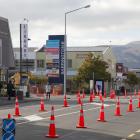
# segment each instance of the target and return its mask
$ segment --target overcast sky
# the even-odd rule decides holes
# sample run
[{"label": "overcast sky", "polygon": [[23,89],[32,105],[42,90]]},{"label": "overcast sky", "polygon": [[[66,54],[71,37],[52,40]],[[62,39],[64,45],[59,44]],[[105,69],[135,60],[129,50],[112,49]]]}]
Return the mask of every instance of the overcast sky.
[{"label": "overcast sky", "polygon": [[92,5],[90,8],[82,9],[76,12],[67,15],[67,30],[68,46],[83,46],[87,45],[116,44],[124,44],[128,43],[132,41],[140,41],[140,0],[0,0],[0,16],[10,19],[9,20],[12,39],[14,48],[19,46],[19,24],[22,23],[23,19],[26,18],[29,20],[29,36],[31,39],[29,46],[41,47],[47,41],[48,35],[57,34],[64,34],[64,13],[77,8],[82,7],[88,4]]}]

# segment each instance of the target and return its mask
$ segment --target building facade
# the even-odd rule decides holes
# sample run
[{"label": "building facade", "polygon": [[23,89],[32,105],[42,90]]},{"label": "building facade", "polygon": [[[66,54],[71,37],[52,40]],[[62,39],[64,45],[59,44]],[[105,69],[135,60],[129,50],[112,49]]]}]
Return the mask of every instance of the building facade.
[{"label": "building facade", "polygon": [[91,53],[95,56],[100,56],[101,59],[108,63],[109,69],[108,67],[108,72],[111,73],[111,77],[114,78],[116,77],[116,59],[114,55],[110,46],[94,46],[88,47],[84,46],[86,47],[68,47],[67,62],[67,68],[68,66],[67,74],[69,77],[74,76],[77,74],[77,70],[81,65],[89,53]]},{"label": "building facade", "polygon": [[7,81],[8,79],[8,74],[10,71],[10,69],[14,68],[15,65],[14,60],[14,55],[12,45],[12,43],[10,31],[8,20],[8,19],[1,17],[0,18],[0,81],[5,81],[7,77]]},{"label": "building facade", "polygon": [[[25,72],[34,71],[35,65],[36,54],[35,51],[37,48],[35,47],[32,47],[28,48],[28,59],[22,59],[21,63],[22,67],[22,71]],[[15,61],[15,65],[16,71],[20,71],[20,48],[19,47],[17,48],[13,48]]]}]

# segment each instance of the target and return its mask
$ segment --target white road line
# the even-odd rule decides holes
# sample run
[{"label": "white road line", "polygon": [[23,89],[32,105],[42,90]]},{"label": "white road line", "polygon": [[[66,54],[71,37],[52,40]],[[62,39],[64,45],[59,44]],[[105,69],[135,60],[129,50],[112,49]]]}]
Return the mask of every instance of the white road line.
[{"label": "white road line", "polygon": [[140,129],[135,132],[140,133]]},{"label": "white road line", "polygon": [[128,138],[130,138],[136,135],[133,133],[129,135]]},{"label": "white road line", "polygon": [[22,117],[25,119],[31,121],[36,121],[43,120],[43,118],[39,116],[35,115],[29,115],[31,116]]},{"label": "white road line", "polygon": [[[66,116],[79,113],[79,111],[75,111],[75,112],[66,113],[64,114],[56,115],[55,118],[62,117],[62,116]],[[97,107],[95,108],[91,108],[83,111],[85,112],[91,110],[95,110],[100,108],[101,107]],[[32,122],[34,121],[24,121],[26,122],[17,123],[17,125],[20,125]],[[45,117],[47,118],[43,118],[42,120],[49,119],[51,117]],[[109,106],[114,106],[114,104],[113,104]]]}]

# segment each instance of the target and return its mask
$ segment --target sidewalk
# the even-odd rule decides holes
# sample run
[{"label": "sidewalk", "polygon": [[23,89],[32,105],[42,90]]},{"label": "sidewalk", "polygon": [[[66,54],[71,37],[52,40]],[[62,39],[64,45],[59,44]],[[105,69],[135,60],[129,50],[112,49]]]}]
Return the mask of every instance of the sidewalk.
[{"label": "sidewalk", "polygon": [[[15,97],[11,97],[11,100],[8,100],[8,97],[0,97],[0,106],[10,105],[15,104]],[[23,97],[23,100],[19,100],[19,103],[31,102],[36,101],[40,101],[40,97],[39,97],[32,95],[29,97]]]}]

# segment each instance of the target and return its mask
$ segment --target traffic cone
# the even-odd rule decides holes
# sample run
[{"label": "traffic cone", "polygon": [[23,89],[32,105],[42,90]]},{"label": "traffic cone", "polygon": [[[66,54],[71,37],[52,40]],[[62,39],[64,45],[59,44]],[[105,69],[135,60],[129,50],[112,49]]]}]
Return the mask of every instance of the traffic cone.
[{"label": "traffic cone", "polygon": [[77,104],[81,104],[82,103],[81,98],[82,97],[78,97],[77,100]]},{"label": "traffic cone", "polygon": [[99,93],[99,98],[101,102],[103,99],[101,90]]},{"label": "traffic cone", "polygon": [[82,94],[82,98],[85,98],[85,92],[83,88]]},{"label": "traffic cone", "polygon": [[140,108],[140,95],[138,98],[138,104],[137,108]]},{"label": "traffic cone", "polygon": [[127,111],[130,112],[135,112],[133,110],[132,97],[131,95],[130,97],[128,109]]},{"label": "traffic cone", "polygon": [[88,128],[86,127],[85,127],[84,122],[84,117],[83,104],[81,103],[80,115],[78,123],[76,127],[76,128]]},{"label": "traffic cone", "polygon": [[106,98],[106,88],[104,91],[104,98]]},{"label": "traffic cone", "polygon": [[42,97],[40,101],[40,110],[39,111],[41,112],[46,111],[45,108],[44,102],[44,98]]},{"label": "traffic cone", "polygon": [[120,101],[118,96],[118,99],[116,103],[115,116],[122,116],[120,112]]},{"label": "traffic cone", "polygon": [[78,90],[77,94],[77,98],[80,97],[80,90]]},{"label": "traffic cone", "polygon": [[15,106],[15,112],[14,116],[22,116],[20,115],[19,106],[18,97],[16,97]]},{"label": "traffic cone", "polygon": [[100,110],[99,119],[96,121],[106,122],[105,118],[104,109],[104,105],[102,100],[101,110],[100,108]]},{"label": "traffic cone", "polygon": [[89,98],[89,102],[93,102],[93,98],[94,94],[93,96],[93,91],[91,91]]},{"label": "traffic cone", "polygon": [[63,107],[69,107],[67,100],[66,93],[64,96],[64,103]]},{"label": "traffic cone", "polygon": [[54,109],[53,105],[51,109],[50,123],[49,130],[49,134],[48,134],[45,136],[51,138],[55,138],[59,137],[56,133],[55,122]]},{"label": "traffic cone", "polygon": [[9,112],[8,117],[8,119],[11,119],[11,114]]}]

